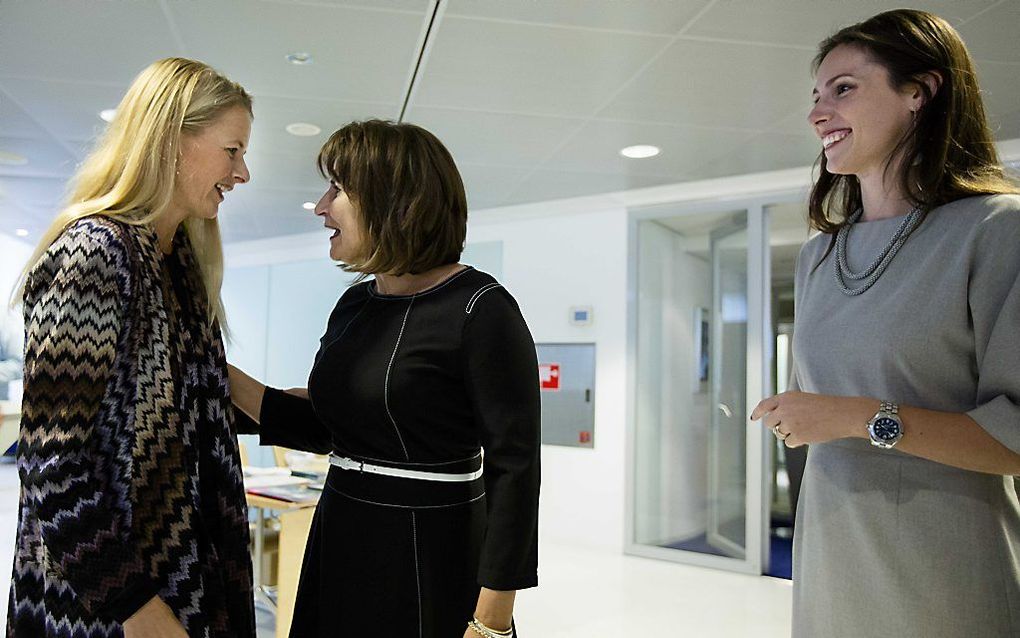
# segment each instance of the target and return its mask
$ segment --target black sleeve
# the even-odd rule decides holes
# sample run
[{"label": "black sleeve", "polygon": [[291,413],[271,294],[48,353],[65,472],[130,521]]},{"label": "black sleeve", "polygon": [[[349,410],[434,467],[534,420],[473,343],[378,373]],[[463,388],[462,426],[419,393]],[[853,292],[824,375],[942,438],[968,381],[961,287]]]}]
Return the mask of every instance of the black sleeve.
[{"label": "black sleeve", "polygon": [[262,402],[258,429],[261,445],[272,445],[321,454],[328,454],[333,448],[330,432],[320,421],[315,413],[310,400],[295,396],[278,389],[267,387]]},{"label": "black sleeve", "polygon": [[259,434],[259,424],[242,410],[232,404],[234,419],[234,425],[236,434]]},{"label": "black sleeve", "polygon": [[479,585],[496,590],[515,590],[537,586],[538,506],[540,478],[541,417],[537,359],[534,341],[515,301],[504,289],[498,288],[485,293],[477,300],[465,323],[462,344],[465,363],[465,379],[484,452],[484,476],[488,507],[488,525],[481,552],[478,579]]}]

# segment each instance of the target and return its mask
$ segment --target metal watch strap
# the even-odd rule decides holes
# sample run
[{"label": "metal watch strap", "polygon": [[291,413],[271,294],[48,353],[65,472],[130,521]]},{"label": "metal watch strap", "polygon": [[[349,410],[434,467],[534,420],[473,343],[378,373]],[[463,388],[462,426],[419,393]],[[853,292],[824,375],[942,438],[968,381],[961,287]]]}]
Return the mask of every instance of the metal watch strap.
[{"label": "metal watch strap", "polygon": [[880,407],[880,413],[884,412],[890,414],[894,416],[898,416],[898,405],[894,403],[887,401],[882,401]]}]

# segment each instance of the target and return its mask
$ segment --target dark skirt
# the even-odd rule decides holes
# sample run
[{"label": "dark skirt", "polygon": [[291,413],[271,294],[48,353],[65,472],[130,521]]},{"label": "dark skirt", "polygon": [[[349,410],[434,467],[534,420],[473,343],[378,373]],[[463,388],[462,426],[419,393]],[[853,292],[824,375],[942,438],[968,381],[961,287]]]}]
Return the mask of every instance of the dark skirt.
[{"label": "dark skirt", "polygon": [[[461,638],[474,611],[480,589],[477,581],[478,559],[485,530],[486,506],[482,479],[467,483],[443,483],[373,475],[333,467],[314,516],[304,558],[290,634],[291,638],[341,638],[374,635],[415,638]],[[450,466],[433,471],[459,472],[465,469]]]}]

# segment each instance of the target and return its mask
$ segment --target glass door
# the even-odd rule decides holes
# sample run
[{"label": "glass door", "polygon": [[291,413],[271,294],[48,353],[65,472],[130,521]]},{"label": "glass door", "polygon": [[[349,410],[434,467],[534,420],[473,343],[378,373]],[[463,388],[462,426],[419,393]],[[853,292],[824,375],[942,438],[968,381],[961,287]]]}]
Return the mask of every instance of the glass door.
[{"label": "glass door", "polygon": [[711,417],[709,443],[709,477],[707,542],[728,556],[743,559],[746,554],[746,504],[747,358],[747,263],[747,231],[746,218],[732,227],[718,228],[711,233],[710,246],[713,285],[712,324],[710,346],[711,362]]},{"label": "glass door", "polygon": [[633,419],[629,442],[628,553],[757,574],[767,562],[767,547],[762,538],[767,531],[767,497],[771,484],[765,478],[767,449],[760,424],[748,422],[749,405],[765,396],[771,345],[762,342],[768,315],[764,212],[760,206],[710,211],[678,211],[671,216],[659,210],[636,214],[632,224],[633,288],[636,292],[631,321]]}]

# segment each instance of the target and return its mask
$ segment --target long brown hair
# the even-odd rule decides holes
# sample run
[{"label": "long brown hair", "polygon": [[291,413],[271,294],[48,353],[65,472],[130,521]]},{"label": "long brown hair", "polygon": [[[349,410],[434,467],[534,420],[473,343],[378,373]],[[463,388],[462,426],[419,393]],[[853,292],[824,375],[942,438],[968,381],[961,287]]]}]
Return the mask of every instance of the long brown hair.
[{"label": "long brown hair", "polygon": [[345,270],[365,274],[418,274],[436,267],[457,262],[462,252],[466,235],[467,205],[462,178],[450,153],[432,133],[416,125],[382,120],[368,120],[350,123],[333,133],[320,150],[317,163],[321,174],[341,185],[356,206],[368,239],[367,254],[343,266]]},{"label": "long brown hair", "polygon": [[[903,190],[912,204],[926,211],[960,198],[983,194],[1014,193],[1019,190],[1004,173],[988,124],[971,56],[956,30],[944,19],[927,12],[909,9],[899,9],[878,14],[862,22],[843,28],[820,43],[813,65],[815,74],[826,56],[839,46],[859,46],[887,70],[891,87],[900,89],[910,84],[918,86],[926,98],[914,121],[887,160],[886,170],[899,170]],[[816,162],[816,178],[809,198],[809,218],[812,228],[834,235],[862,205],[860,183],[856,175],[839,175],[828,172],[824,150]],[[934,93],[922,78],[931,72],[941,77],[941,84]]]}]

